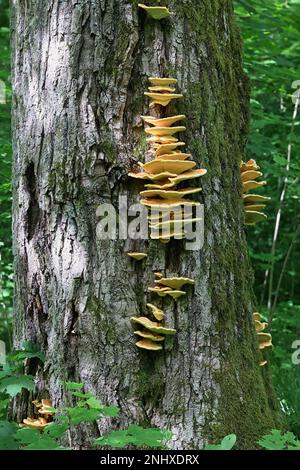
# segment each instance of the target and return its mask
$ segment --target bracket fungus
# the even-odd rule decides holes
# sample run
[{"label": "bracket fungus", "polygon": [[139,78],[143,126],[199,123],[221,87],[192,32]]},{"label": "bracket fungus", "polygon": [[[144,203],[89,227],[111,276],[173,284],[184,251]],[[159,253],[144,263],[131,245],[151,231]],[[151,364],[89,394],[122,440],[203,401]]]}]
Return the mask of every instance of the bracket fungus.
[{"label": "bracket fungus", "polygon": [[150,351],[158,351],[163,349],[161,345],[154,342],[148,339],[144,339],[137,342],[136,345],[138,348],[143,349]]},{"label": "bracket fungus", "polygon": [[163,326],[159,323],[153,322],[146,317],[131,317],[131,321],[132,323],[136,323],[141,325],[148,330],[155,333],[159,334],[170,335],[174,335],[176,334],[176,330]]},{"label": "bracket fungus", "polygon": [[[268,327],[268,323],[264,322],[262,322],[262,316],[258,312],[254,312],[256,313],[253,313],[253,319],[255,327],[255,330],[257,334],[259,342],[259,349],[262,350],[272,347],[272,338],[271,334],[267,333],[264,333],[264,330]],[[259,365],[262,367],[267,364],[267,360],[262,360]]]},{"label": "bracket fungus", "polygon": [[[157,116],[141,116],[145,124],[149,126],[145,128],[145,133],[151,137],[145,138],[150,147],[148,154],[152,156],[152,160],[140,164],[141,172],[130,172],[128,175],[136,179],[150,181],[140,193],[141,198],[140,203],[149,209],[148,219],[151,230],[151,238],[167,244],[173,239],[181,240],[187,237],[186,223],[190,226],[201,219],[193,214],[193,208],[201,204],[194,200],[185,199],[186,196],[197,194],[202,190],[198,187],[179,187],[181,183],[204,176],[208,171],[204,169],[195,169],[196,162],[192,161],[192,155],[182,150],[186,143],[177,139],[176,134],[186,130],[185,126],[175,124],[186,119],[184,114],[169,116],[160,107],[166,108],[171,101],[184,97],[176,91],[177,79],[162,77],[149,77],[149,90],[144,94],[151,99],[150,108],[157,105],[153,113]],[[162,349],[162,344],[156,344],[163,340],[163,335],[174,335],[177,330],[168,328],[161,323],[164,319],[164,312],[150,302],[146,306],[151,310],[151,314],[159,322],[154,322],[146,317],[132,317],[131,321],[140,325],[144,328],[134,332],[143,339],[137,342],[136,346],[143,349],[156,351]],[[194,280],[187,278],[166,278],[160,273],[154,273],[156,278],[154,287],[149,287],[148,291],[162,297],[170,296],[176,301],[187,293],[182,289],[185,284],[194,284]],[[149,11],[155,7],[140,6]]]},{"label": "bracket fungus", "polygon": [[245,225],[255,225],[259,222],[267,219],[267,217],[262,211],[265,207],[265,202],[269,200],[269,198],[262,196],[254,194],[247,194],[250,190],[259,188],[266,185],[266,181],[256,181],[256,179],[264,175],[259,170],[260,169],[255,160],[252,159],[247,162],[242,161],[240,165],[240,169],[241,179],[243,187],[243,200],[245,215]]},{"label": "bracket fungus", "polygon": [[165,337],[157,334],[150,331],[145,330],[143,331],[138,330],[133,333],[145,339],[147,339],[156,342],[161,342],[165,340]]},{"label": "bracket fungus", "polygon": [[163,320],[165,316],[163,311],[154,305],[150,303],[147,303],[147,307],[151,310],[152,314],[158,321],[162,321]]},{"label": "bracket fungus", "polygon": [[170,12],[167,7],[159,6],[149,6],[142,4],[139,3],[138,6],[146,11],[148,15],[150,15],[153,19],[158,20],[160,20],[169,17],[171,13]]},{"label": "bracket fungus", "polygon": [[145,259],[148,255],[146,253],[134,252],[128,252],[127,255],[135,260],[139,261]]},{"label": "bracket fungus", "polygon": [[157,118],[150,116],[141,116],[142,119],[148,124],[150,124],[156,127],[169,127],[179,121],[187,119],[185,115],[175,115],[177,116],[172,116],[165,118]]},{"label": "bracket fungus", "polygon": [[182,126],[178,126],[176,127],[154,127],[146,128],[145,131],[148,134],[155,136],[160,136],[158,137],[165,136],[172,136],[177,133],[186,131],[186,127]]},{"label": "bracket fungus", "polygon": [[159,280],[155,280],[155,282],[164,286],[169,287],[173,289],[180,289],[185,285],[189,284],[190,285],[194,285],[195,281],[189,278],[179,277],[178,278],[174,277],[172,278],[160,278]]},{"label": "bracket fungus", "polygon": [[52,406],[52,401],[48,399],[42,399],[41,402],[36,401],[36,400],[32,402],[37,410],[38,414],[43,415],[37,418],[31,418],[27,417],[27,418],[23,420],[22,426],[38,430],[42,430],[48,425],[52,422],[52,418],[55,413],[55,411]]}]

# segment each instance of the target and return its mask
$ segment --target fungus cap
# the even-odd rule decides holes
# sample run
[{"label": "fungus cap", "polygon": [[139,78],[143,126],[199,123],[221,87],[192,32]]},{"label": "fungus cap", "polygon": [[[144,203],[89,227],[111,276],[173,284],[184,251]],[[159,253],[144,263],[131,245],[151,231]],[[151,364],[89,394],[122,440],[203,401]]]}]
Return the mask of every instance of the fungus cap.
[{"label": "fungus cap", "polygon": [[255,325],[255,329],[257,333],[259,333],[263,331],[268,327],[268,323],[264,322],[260,322],[259,320],[254,320]]},{"label": "fungus cap", "polygon": [[165,337],[163,336],[158,335],[155,333],[146,330],[142,331],[138,330],[133,333],[145,339],[147,339],[156,342],[161,342],[165,340]]},{"label": "fungus cap", "polygon": [[139,3],[138,6],[146,11],[153,19],[160,20],[164,18],[169,17],[171,13],[170,12],[167,7],[159,6],[149,6],[142,4]]},{"label": "fungus cap", "polygon": [[145,339],[138,341],[136,344],[137,347],[143,349],[151,351],[157,351],[162,350],[162,346],[148,339]]},{"label": "fungus cap", "polygon": [[259,171],[249,170],[247,171],[246,171],[241,174],[241,178],[242,182],[252,181],[264,175],[260,172]]},{"label": "fungus cap", "polygon": [[179,298],[187,294],[186,293],[186,292],[178,290],[174,290],[167,292],[167,295],[171,296],[175,301]]},{"label": "fungus cap", "polygon": [[174,190],[175,191],[169,190],[160,190],[162,189],[146,190],[139,193],[143,197],[149,198],[156,197],[160,197],[164,199],[173,199],[177,200],[184,197],[184,196],[201,192],[202,188],[184,188],[186,189]]},{"label": "fungus cap", "polygon": [[154,127],[146,128],[145,131],[148,134],[156,136],[171,136],[175,134],[175,133],[184,132],[186,129],[187,128],[183,126],[179,126],[177,127]]},{"label": "fungus cap", "polygon": [[165,160],[163,159],[170,160],[178,160],[183,161],[188,159],[192,157],[192,155],[190,154],[184,153],[174,152],[171,154],[165,154],[156,156],[155,159],[160,160]]},{"label": "fungus cap", "polygon": [[163,311],[154,305],[150,303],[148,303],[147,306],[151,311],[153,315],[158,321],[162,321],[163,320],[165,316]]},{"label": "fungus cap", "polygon": [[261,349],[265,349],[271,347],[272,347],[272,338],[271,334],[267,333],[257,333],[257,334],[259,341],[259,348]]},{"label": "fungus cap", "polygon": [[146,141],[151,144],[151,143],[156,144],[164,144],[162,145],[170,144],[174,144],[180,141],[175,137],[173,136],[153,136],[148,138],[147,137]]},{"label": "fungus cap", "polygon": [[138,179],[145,180],[145,179],[155,181],[166,180],[166,178],[174,177],[178,176],[176,174],[168,172],[165,172],[156,174],[146,173],[147,172],[134,173],[130,172],[129,174],[128,172],[128,176]]},{"label": "fungus cap", "polygon": [[195,170],[187,171],[186,172],[175,177],[169,177],[170,184],[169,187],[172,187],[176,185],[181,182],[191,179],[197,178],[203,176],[207,173],[207,170],[205,169],[199,169]]},{"label": "fungus cap", "polygon": [[262,318],[261,314],[257,312],[255,312],[254,314],[253,312],[253,316],[254,322],[255,320],[260,321]]},{"label": "fungus cap", "polygon": [[262,361],[259,363],[260,368],[261,367],[263,367],[269,362],[266,360]]},{"label": "fungus cap", "polygon": [[24,427],[28,427],[29,428],[38,430],[42,430],[47,426],[50,424],[50,423],[45,420],[45,419],[41,417],[37,419],[31,418],[27,418],[23,420]]},{"label": "fungus cap", "polygon": [[157,156],[168,154],[168,152],[173,151],[177,149],[177,147],[181,147],[186,145],[185,142],[184,142],[179,141],[174,143],[160,144],[154,144],[155,154]]},{"label": "fungus cap", "polygon": [[192,169],[196,166],[196,162],[191,161],[171,160],[158,160],[156,159],[151,161],[144,164],[143,167],[144,171],[149,173],[156,174],[167,172],[178,175]]},{"label": "fungus cap", "polygon": [[244,203],[262,203],[271,200],[271,199],[272,198],[261,195],[255,194],[249,193],[251,194],[244,194],[243,197]]},{"label": "fungus cap", "polygon": [[172,277],[174,278],[162,278],[158,280],[155,280],[155,283],[157,283],[161,285],[175,289],[179,289],[180,290],[185,284],[193,285],[196,283],[193,279],[181,277],[175,278],[177,277]]},{"label": "fungus cap", "polygon": [[174,93],[176,92],[176,88],[175,88],[168,86],[152,86],[148,87],[148,89],[150,92],[159,93]]},{"label": "fungus cap", "polygon": [[247,204],[244,206],[245,210],[252,212],[259,212],[265,209],[266,207],[266,205],[264,204],[256,204],[250,205],[252,204]]},{"label": "fungus cap", "polygon": [[159,334],[172,335],[176,334],[176,330],[175,329],[167,328],[156,322],[153,322],[146,317],[132,317],[131,319],[132,323],[136,323],[141,325],[148,330],[155,333]]},{"label": "fungus cap", "polygon": [[132,258],[138,261],[139,261],[147,257],[148,255],[146,253],[136,252],[128,252],[127,255]]},{"label": "fungus cap", "polygon": [[189,200],[182,199],[184,200],[178,200],[146,199],[142,199],[139,203],[148,207],[154,207],[158,209],[160,208],[163,209],[178,207],[191,206],[189,207],[195,206],[199,206],[200,204],[201,203]]},{"label": "fungus cap", "polygon": [[169,127],[179,121],[187,119],[185,115],[175,115],[177,116],[173,116],[164,118],[157,118],[150,116],[141,116],[142,119],[147,123],[152,125],[156,127]]},{"label": "fungus cap", "polygon": [[245,210],[246,218],[245,216],[245,221],[246,225],[254,225],[259,222],[267,219],[267,217],[264,213],[260,212],[254,211]]},{"label": "fungus cap", "polygon": [[255,160],[253,159],[248,160],[250,161],[244,162],[242,160],[240,167],[241,172],[252,170],[258,171],[260,168],[257,164]]},{"label": "fungus cap", "polygon": [[148,79],[152,86],[167,86],[174,85],[177,83],[177,79],[173,78],[162,77],[149,77]]},{"label": "fungus cap", "polygon": [[144,95],[149,97],[152,101],[149,106],[153,106],[156,104],[158,104],[165,107],[173,100],[183,98],[183,94],[167,93],[162,93],[144,92]]},{"label": "fungus cap", "polygon": [[251,180],[243,183],[243,191],[244,193],[250,191],[250,190],[259,188],[264,186],[268,183],[265,181],[258,182],[256,181]]}]

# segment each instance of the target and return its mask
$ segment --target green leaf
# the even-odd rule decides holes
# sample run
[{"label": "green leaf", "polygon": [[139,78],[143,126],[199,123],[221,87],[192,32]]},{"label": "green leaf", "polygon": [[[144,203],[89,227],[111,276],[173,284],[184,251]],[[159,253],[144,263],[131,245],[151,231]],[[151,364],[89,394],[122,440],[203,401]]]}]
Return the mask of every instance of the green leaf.
[{"label": "green leaf", "polygon": [[72,382],[65,382],[65,387],[66,385],[67,390],[82,390],[84,386],[82,383]]},{"label": "green leaf", "polygon": [[0,421],[0,450],[15,450],[19,448],[18,442],[16,440],[16,432],[18,428],[18,426],[14,423],[13,423],[6,421]]},{"label": "green leaf", "polygon": [[68,414],[72,424],[77,425],[84,422],[92,422],[99,419],[103,416],[99,411],[99,410],[91,408],[89,409],[85,407],[76,407],[68,409]]},{"label": "green leaf", "polygon": [[291,444],[297,447],[300,443],[296,438],[294,434],[290,432],[282,433],[282,431],[273,429],[271,433],[265,436],[258,441],[258,444],[262,447],[267,450],[282,450],[286,449]]},{"label": "green leaf", "polygon": [[17,394],[21,392],[23,388],[26,389],[30,391],[34,391],[35,389],[34,377],[33,377],[29,375],[21,375],[17,376],[18,375],[10,377],[5,378],[0,381],[0,392],[5,392],[12,397],[16,396]]},{"label": "green leaf", "polygon": [[129,445],[133,445],[136,447],[163,448],[165,448],[165,442],[172,438],[172,433],[167,431],[162,431],[158,429],[148,428],[144,428],[139,426],[131,425],[126,430],[122,430],[114,431],[107,435],[99,438],[95,441],[97,445],[105,446],[115,448],[123,448]]},{"label": "green leaf", "polygon": [[231,450],[234,446],[236,442],[237,438],[235,434],[230,434],[232,435],[228,435],[222,440],[221,444],[222,450]]}]

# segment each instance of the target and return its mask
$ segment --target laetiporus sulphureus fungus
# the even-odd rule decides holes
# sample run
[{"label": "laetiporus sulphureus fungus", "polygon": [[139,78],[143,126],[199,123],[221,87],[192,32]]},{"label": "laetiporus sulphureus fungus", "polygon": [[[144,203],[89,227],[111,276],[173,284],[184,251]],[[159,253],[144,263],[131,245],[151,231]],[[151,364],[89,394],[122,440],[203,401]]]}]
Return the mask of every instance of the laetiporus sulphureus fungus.
[{"label": "laetiporus sulphureus fungus", "polygon": [[162,350],[162,346],[159,344],[155,342],[148,339],[144,339],[137,342],[136,345],[138,348],[147,350],[152,351],[157,351]]},{"label": "laetiporus sulphureus fungus", "polygon": [[156,20],[160,20],[164,18],[169,17],[171,13],[170,12],[167,7],[159,6],[149,6],[142,4],[138,4],[138,6],[146,11],[148,15],[149,15],[154,19]]},{"label": "laetiporus sulphureus fungus", "polygon": [[[265,333],[264,334],[264,330],[268,327],[268,323],[264,322],[262,322],[262,317],[258,312],[254,312],[256,313],[253,313],[253,319],[255,327],[259,342],[259,349],[262,350],[272,347],[272,338],[271,334]],[[262,367],[267,364],[266,360],[260,362],[260,366]]]},{"label": "laetiporus sulphureus fungus", "polygon": [[43,415],[37,418],[27,418],[23,420],[22,426],[38,430],[42,430],[48,425],[52,422],[52,418],[55,413],[55,411],[52,406],[52,401],[48,399],[43,399],[41,402],[35,401],[32,402],[37,409],[38,414]]},{"label": "laetiporus sulphureus fungus", "polygon": [[138,261],[145,259],[148,255],[146,253],[134,252],[128,252],[127,255],[132,258]]},{"label": "laetiporus sulphureus fungus", "polygon": [[131,319],[132,323],[136,323],[141,325],[148,330],[152,332],[160,335],[164,334],[165,335],[174,335],[176,334],[176,330],[163,326],[159,323],[155,322],[153,322],[149,319],[146,317],[132,317]]},{"label": "laetiporus sulphureus fungus", "polygon": [[266,181],[255,181],[259,178],[264,175],[259,171],[260,169],[255,160],[252,159],[247,162],[242,161],[240,167],[241,179],[243,187],[243,200],[245,215],[245,221],[246,225],[254,225],[259,222],[267,219],[267,217],[262,211],[265,207],[265,202],[270,199],[263,196],[253,194],[244,194],[253,189],[257,189],[265,185],[266,185]]},{"label": "laetiporus sulphureus fungus", "polygon": [[154,305],[150,303],[147,303],[147,307],[151,310],[152,314],[156,319],[156,320],[161,321],[163,320],[165,316],[163,311]]}]

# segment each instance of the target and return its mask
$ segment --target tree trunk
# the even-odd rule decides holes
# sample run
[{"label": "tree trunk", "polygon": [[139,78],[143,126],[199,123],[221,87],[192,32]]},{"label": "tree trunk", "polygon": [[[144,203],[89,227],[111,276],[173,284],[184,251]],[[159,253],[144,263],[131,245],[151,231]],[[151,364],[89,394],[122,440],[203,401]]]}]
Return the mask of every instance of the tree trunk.
[{"label": "tree trunk", "polygon": [[[122,418],[99,423],[99,433],[133,423],[155,426],[173,431],[172,448],[201,448],[207,440],[211,442],[234,432],[238,435],[240,448],[253,448],[258,437],[277,424],[277,406],[270,386],[268,369],[259,367],[259,353],[252,318],[256,306],[252,291],[253,277],[247,254],[241,197],[239,165],[243,157],[249,122],[249,84],[242,68],[242,42],[235,24],[231,0],[169,0],[172,17],[156,22],[129,0],[17,1],[12,2],[14,118],[14,243],[16,281],[15,304],[15,345],[20,346],[25,339],[37,343],[48,357],[43,370],[32,361],[27,368],[37,376],[39,395],[49,395],[56,405],[64,403],[65,395],[63,384],[65,380],[79,380],[104,403],[119,405]],[[140,114],[147,113],[149,102],[144,96],[150,76],[171,76],[178,79],[178,88],[185,98],[176,104],[177,113],[187,114],[187,130],[184,139],[199,168],[207,168],[208,173],[201,181],[204,190],[199,198],[205,205],[205,242],[201,251],[186,251],[178,240],[165,245],[156,241],[98,240],[96,210],[100,203],[107,202],[117,205],[119,194],[127,195],[130,203],[138,201],[140,185],[126,175],[145,154],[145,139]],[[143,352],[136,348],[130,316],[145,314],[148,301],[164,306],[168,324],[179,332],[162,353]],[[176,304],[165,298],[158,303],[147,291],[157,270],[171,276],[187,276],[196,280],[195,288]],[[149,252],[145,264],[134,263],[125,253],[130,249]],[[24,418],[30,406],[25,394],[16,405],[18,419]],[[87,446],[86,432],[81,431],[74,435],[75,446]]]}]

